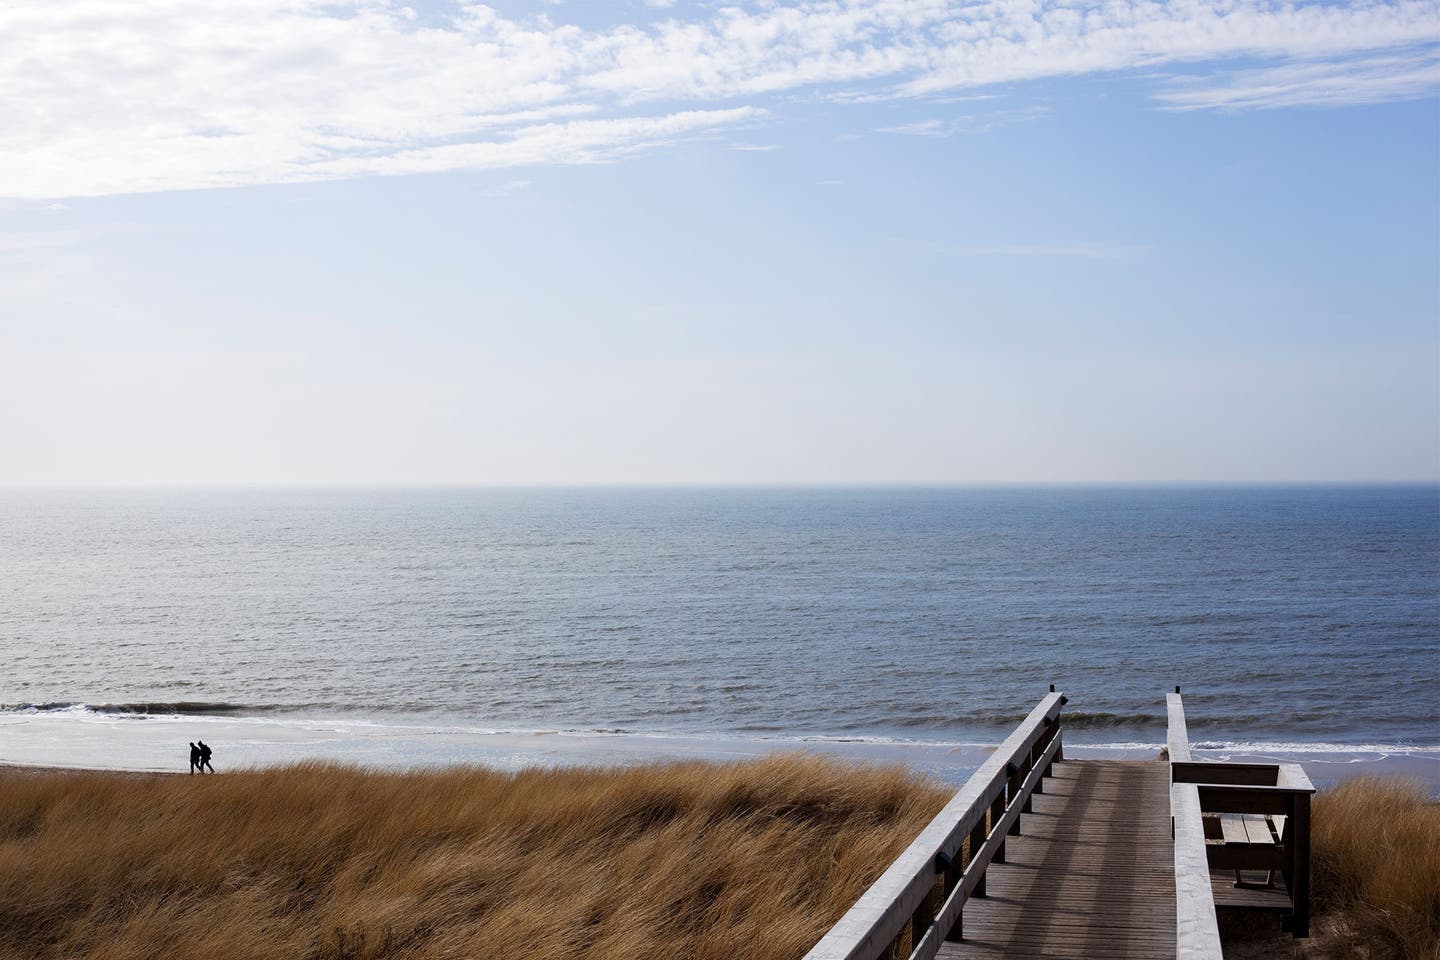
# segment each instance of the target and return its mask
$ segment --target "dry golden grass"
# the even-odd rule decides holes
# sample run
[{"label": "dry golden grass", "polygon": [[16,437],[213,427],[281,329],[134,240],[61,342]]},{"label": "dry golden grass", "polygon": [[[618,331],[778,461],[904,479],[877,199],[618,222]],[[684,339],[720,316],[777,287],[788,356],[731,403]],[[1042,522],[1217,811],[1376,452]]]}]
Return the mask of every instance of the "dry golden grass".
[{"label": "dry golden grass", "polygon": [[91,960],[293,958],[343,960],[509,957],[603,960],[797,958],[816,941],[947,800],[949,792],[900,768],[859,768],[814,758],[783,756],[731,765],[688,763],[618,770],[531,770],[512,775],[474,768],[394,775],[319,764],[207,777],[0,773],[0,958]]},{"label": "dry golden grass", "polygon": [[1407,960],[1440,960],[1440,810],[1421,785],[1396,779],[1355,778],[1315,797],[1312,821],[1312,853],[1315,905],[1330,953],[1335,957],[1400,958]]},{"label": "dry golden grass", "polygon": [[[862,768],[811,757],[780,756],[738,764],[683,763],[625,769],[532,770],[513,775],[475,768],[394,775],[320,764],[208,777],[0,772],[0,960],[61,957],[71,960],[282,958],[350,960],[510,957],[604,960],[660,958],[797,958],[816,941],[947,800],[950,792],[901,768]],[[1331,958],[1440,960],[1440,810],[1416,784],[1356,778],[1316,797],[1312,820],[1317,945]]]}]

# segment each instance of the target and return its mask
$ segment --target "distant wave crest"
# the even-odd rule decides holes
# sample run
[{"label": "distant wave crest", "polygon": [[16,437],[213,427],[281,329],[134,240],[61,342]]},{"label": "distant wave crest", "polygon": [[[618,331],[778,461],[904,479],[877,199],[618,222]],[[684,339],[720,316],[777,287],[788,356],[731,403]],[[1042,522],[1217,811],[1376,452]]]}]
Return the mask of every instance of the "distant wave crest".
[{"label": "distant wave crest", "polygon": [[[1078,729],[1161,726],[1164,718],[1153,713],[1122,713],[1099,711],[1078,711],[1062,710],[1061,721],[1063,727]],[[951,726],[958,722],[962,724],[1012,728],[1019,725],[1029,716],[1025,713],[976,713],[967,715],[935,717],[935,725]],[[902,720],[901,726],[930,725],[925,721],[909,723]]]},{"label": "distant wave crest", "polygon": [[0,712],[17,713],[74,713],[83,712],[121,716],[178,715],[208,716],[213,715],[237,715],[257,713],[270,713],[297,709],[281,705],[259,705],[222,702],[184,701],[168,702],[144,702],[93,704],[56,701],[52,702],[0,705]]}]

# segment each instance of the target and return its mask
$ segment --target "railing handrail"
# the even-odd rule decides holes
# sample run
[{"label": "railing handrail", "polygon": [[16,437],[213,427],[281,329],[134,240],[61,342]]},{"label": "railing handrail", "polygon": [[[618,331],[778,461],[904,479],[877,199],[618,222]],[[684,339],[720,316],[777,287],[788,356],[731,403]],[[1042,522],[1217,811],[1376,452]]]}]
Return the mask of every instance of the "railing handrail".
[{"label": "railing handrail", "polygon": [[1168,720],[1167,745],[1172,774],[1171,801],[1176,897],[1176,960],[1222,960],[1222,951],[1206,850],[1199,789],[1195,783],[1175,782],[1175,764],[1190,764],[1191,758],[1182,700],[1177,688],[1176,693],[1166,695]]},{"label": "railing handrail", "polygon": [[1166,694],[1167,710],[1167,754],[1170,762],[1188,762],[1192,760],[1182,700],[1178,686],[1175,693]]},{"label": "railing handrail", "polygon": [[[1061,693],[1051,691],[968,780],[937,815],[806,956],[804,960],[872,960],[886,952],[934,888],[940,859],[958,860],[962,844],[1005,790],[1013,771],[1054,723],[1065,700]],[[1037,762],[1024,781],[1032,790],[1047,764]],[[1016,818],[1029,791],[1021,789],[1009,801]],[[1008,818],[991,827],[991,836],[1004,836],[1012,821]],[[1053,757],[1059,748],[1058,728],[1046,756]],[[976,859],[976,879],[988,862]],[[965,879],[973,889],[975,882],[967,867]],[[931,927],[941,938],[949,931]],[[992,857],[1000,842],[988,846]]]},{"label": "railing handrail", "polygon": [[1194,784],[1172,783],[1171,789],[1176,897],[1176,960],[1222,960],[1222,949],[1206,851],[1198,787]]}]

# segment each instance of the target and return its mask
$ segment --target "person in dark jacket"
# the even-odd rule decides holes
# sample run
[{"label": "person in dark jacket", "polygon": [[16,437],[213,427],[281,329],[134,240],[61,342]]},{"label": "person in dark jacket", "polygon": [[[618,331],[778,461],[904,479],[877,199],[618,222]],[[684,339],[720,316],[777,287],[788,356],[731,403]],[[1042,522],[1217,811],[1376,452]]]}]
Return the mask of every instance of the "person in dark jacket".
[{"label": "person in dark jacket", "polygon": [[194,774],[200,765],[202,754],[200,749],[194,742],[190,742],[190,774]]},{"label": "person in dark jacket", "polygon": [[198,745],[200,757],[199,768],[203,774],[208,767],[209,773],[215,773],[214,769],[210,762],[210,758],[212,754],[211,748],[202,741],[198,741]]}]

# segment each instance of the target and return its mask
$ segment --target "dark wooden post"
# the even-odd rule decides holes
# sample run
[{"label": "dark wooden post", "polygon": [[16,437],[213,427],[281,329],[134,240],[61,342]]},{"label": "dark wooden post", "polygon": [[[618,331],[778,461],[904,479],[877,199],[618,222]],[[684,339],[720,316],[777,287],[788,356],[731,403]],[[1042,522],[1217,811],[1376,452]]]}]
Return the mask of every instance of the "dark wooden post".
[{"label": "dark wooden post", "polygon": [[940,873],[942,899],[948,897],[962,879],[965,865],[964,847],[963,842],[961,848],[957,849],[953,858],[946,858]]},{"label": "dark wooden post", "polygon": [[[992,803],[989,814],[991,831],[996,829],[1004,812],[1006,804],[1005,790],[1003,788]],[[991,863],[1005,863],[1005,845],[1003,839],[998,846],[995,854]]]},{"label": "dark wooden post", "polygon": [[[944,862],[941,904],[957,888],[963,878],[965,868],[968,862],[973,859],[976,848],[971,842],[969,858],[966,854],[965,845],[962,841],[961,846],[955,851],[955,855]],[[961,937],[961,924],[963,916],[963,907],[945,937],[946,941],[959,941]]]},{"label": "dark wooden post", "polygon": [[[1045,732],[1040,743],[1042,748],[1048,748],[1051,742],[1059,736],[1060,728],[1060,721],[1058,715],[1046,721]],[[1053,762],[1047,763],[1042,778],[1042,782],[1037,784],[1036,792],[1043,792],[1043,778],[1053,776]],[[1053,683],[1048,686],[1051,693],[1057,692]],[[1054,759],[1061,759],[1058,748]]]},{"label": "dark wooden post", "polygon": [[[1041,755],[1048,748],[1056,733],[1056,723],[1052,720],[1047,720],[1040,738],[1035,748],[1036,752]],[[1051,776],[1051,763],[1046,763],[1036,787],[1037,792],[1044,793],[1044,780]]]},{"label": "dark wooden post", "polygon": [[[1013,804],[1018,798],[1018,794],[1024,778],[1023,770],[1013,764],[1007,764],[1009,802]],[[1008,835],[1019,835],[1021,831],[1020,817],[1016,818],[1008,831]]]},{"label": "dark wooden post", "polygon": [[1293,907],[1291,934],[1297,938],[1309,937],[1311,861],[1310,836],[1310,818],[1311,796],[1307,793],[1294,795],[1293,808],[1294,819],[1293,832],[1293,851],[1291,861],[1291,875],[1287,880],[1290,890]]},{"label": "dark wooden post", "polygon": [[[983,816],[969,834],[970,861],[972,862],[984,843],[987,835],[985,820]],[[986,884],[985,875],[983,870],[971,895],[978,897],[986,897]]]},{"label": "dark wooden post", "polygon": [[935,912],[936,893],[933,886],[917,906],[911,917],[911,940],[912,946],[919,942],[935,919]]},{"label": "dark wooden post", "polygon": [[[1059,742],[1054,755],[1054,761],[1060,762],[1064,762],[1063,737],[1063,727],[1058,712],[1055,721],[1055,731],[1054,736]],[[1062,695],[1060,701],[1062,708],[1068,703],[1068,698]]]},{"label": "dark wooden post", "polygon": [[[1033,769],[1037,752],[1037,747],[1032,745],[1021,765],[1019,777],[1021,788]],[[1021,813],[1032,813],[1031,794],[1026,793]],[[1017,826],[1019,822],[1017,818]]]}]

